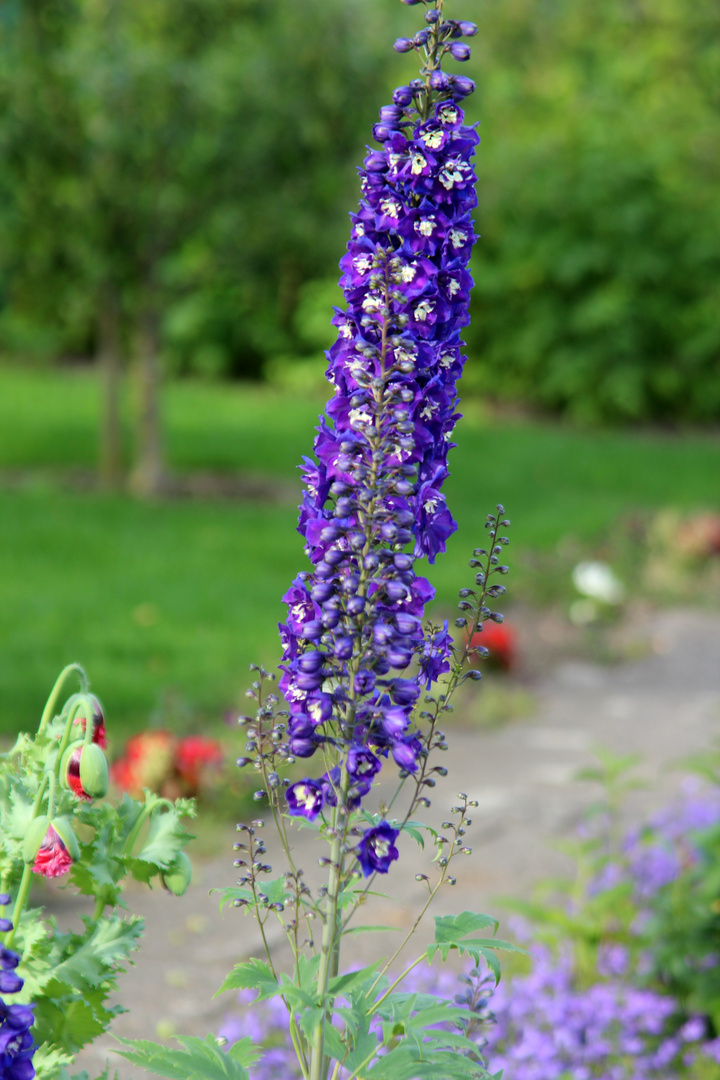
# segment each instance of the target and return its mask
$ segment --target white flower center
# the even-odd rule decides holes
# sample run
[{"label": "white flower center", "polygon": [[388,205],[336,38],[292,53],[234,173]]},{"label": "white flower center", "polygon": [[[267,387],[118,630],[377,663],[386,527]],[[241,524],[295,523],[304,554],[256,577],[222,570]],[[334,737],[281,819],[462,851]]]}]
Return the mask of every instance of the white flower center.
[{"label": "white flower center", "polygon": [[399,203],[390,199],[383,199],[380,204],[380,208],[385,215],[394,219],[398,219],[402,209]]},{"label": "white flower center", "polygon": [[434,218],[425,218],[415,223],[415,230],[425,237],[428,237],[432,235],[436,228],[436,223]]},{"label": "white flower center", "polygon": [[427,161],[423,155],[419,154],[414,154],[411,160],[411,171],[413,175],[419,175],[427,166]]},{"label": "white flower center", "polygon": [[427,132],[422,135],[423,142],[430,148],[435,149],[442,145],[443,135],[441,131],[433,131],[431,132]]}]

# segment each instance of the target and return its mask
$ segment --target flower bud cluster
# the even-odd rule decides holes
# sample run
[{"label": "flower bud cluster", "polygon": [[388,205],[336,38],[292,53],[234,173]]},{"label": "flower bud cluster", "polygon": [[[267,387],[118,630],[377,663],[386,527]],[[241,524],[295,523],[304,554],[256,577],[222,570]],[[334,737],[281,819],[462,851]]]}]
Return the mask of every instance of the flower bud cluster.
[{"label": "flower bud cluster", "polygon": [[[471,280],[467,267],[475,237],[470,213],[476,204],[471,158],[479,137],[465,123],[459,101],[474,89],[471,80],[442,73],[439,60],[452,52],[456,38],[473,34],[472,24],[448,23],[437,17],[420,34],[427,59],[422,78],[396,90],[373,132],[380,148],[368,152],[361,171],[362,198],[341,267],[346,310],[336,309],[337,340],[328,353],[328,378],[336,390],[317,429],[315,460],[305,459],[299,525],[313,569],[299,574],[284,597],[289,615],[280,628],[283,651],[281,689],[289,705],[287,744],[291,757],[311,757],[320,746],[341,763],[321,777],[293,784],[286,793],[290,813],[311,818],[338,801],[342,777],[342,804],[354,808],[370,788],[384,758],[391,756],[404,773],[415,773],[426,749],[410,721],[423,681],[428,685],[449,667],[451,640],[446,627],[426,643],[422,629],[423,610],[435,591],[415,570],[414,561],[426,555],[432,563],[456,527],[441,492],[456,414],[456,384],[463,367],[461,329],[467,324]],[[421,678],[405,669],[419,663]],[[359,846],[361,860],[372,848]]]}]

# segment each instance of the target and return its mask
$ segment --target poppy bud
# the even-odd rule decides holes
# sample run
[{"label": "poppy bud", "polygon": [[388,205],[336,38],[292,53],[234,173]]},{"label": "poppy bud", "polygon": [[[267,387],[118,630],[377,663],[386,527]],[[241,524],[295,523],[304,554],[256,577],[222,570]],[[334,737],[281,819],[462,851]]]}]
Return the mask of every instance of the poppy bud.
[{"label": "poppy bud", "polygon": [[34,819],[30,824],[28,828],[24,839],[22,852],[24,862],[32,864],[45,837],[50,823],[48,817],[43,815]]},{"label": "poppy bud", "polygon": [[184,852],[180,851],[170,867],[161,873],[161,879],[165,888],[175,896],[183,896],[192,880],[192,868],[190,860]]},{"label": "poppy bud", "polygon": [[50,828],[54,830],[62,843],[72,861],[74,862],[80,860],[80,850],[79,845],[73,830],[70,817],[55,817],[50,824]]}]

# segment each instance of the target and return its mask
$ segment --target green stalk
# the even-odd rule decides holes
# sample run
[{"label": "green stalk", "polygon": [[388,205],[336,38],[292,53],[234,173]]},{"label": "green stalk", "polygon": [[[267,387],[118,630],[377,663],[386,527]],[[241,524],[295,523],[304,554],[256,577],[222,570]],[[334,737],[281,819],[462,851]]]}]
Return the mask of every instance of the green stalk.
[{"label": "green stalk", "polygon": [[44,708],[38,730],[39,735],[46,725],[52,718],[55,714],[56,705],[65,682],[69,675],[73,673],[77,673],[81,684],[81,692],[87,693],[89,688],[87,677],[82,667],[76,663],[72,663],[64,668],[58,677]]},{"label": "green stalk", "polygon": [[31,864],[25,863],[20,886],[13,910],[12,916],[13,928],[5,935],[5,946],[8,948],[12,945],[22,913],[26,905],[30,890],[32,877],[32,868]]},{"label": "green stalk", "polygon": [[[338,903],[343,870],[343,853],[345,830],[345,824],[341,824],[340,810],[345,810],[350,779],[345,766],[343,765],[337,799],[337,803],[333,810],[331,826],[335,834],[331,845],[327,900],[321,947],[321,954],[317,985],[318,996],[322,1002],[327,993],[334,966],[337,962],[336,957],[338,949],[339,912]],[[314,1034],[311,1054],[309,1080],[324,1080],[327,1065],[324,1050],[324,1028],[332,1009],[328,1005],[323,1022],[319,1024]]]},{"label": "green stalk", "polygon": [[143,824],[147,818],[156,808],[164,805],[172,809],[174,804],[169,800],[150,795],[149,799],[146,795],[146,803],[138,818],[127,837],[123,849],[123,854],[128,856],[132,854],[132,849]]}]

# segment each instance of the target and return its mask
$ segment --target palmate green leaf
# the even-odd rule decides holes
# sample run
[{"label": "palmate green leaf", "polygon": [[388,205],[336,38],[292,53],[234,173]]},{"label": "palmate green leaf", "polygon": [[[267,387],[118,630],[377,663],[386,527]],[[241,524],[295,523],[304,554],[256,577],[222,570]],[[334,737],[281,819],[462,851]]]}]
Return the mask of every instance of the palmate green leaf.
[{"label": "palmate green leaf", "polygon": [[190,837],[182,824],[178,813],[173,809],[168,809],[153,814],[145,843],[136,858],[141,862],[149,863],[161,869],[167,869],[175,860],[179,851],[184,847]]},{"label": "palmate green leaf", "polygon": [[253,958],[238,964],[229,972],[221,986],[214,996],[216,997],[228,990],[255,989],[259,992],[258,1000],[269,999],[278,993],[279,985],[268,964],[261,960]]},{"label": "palmate green leaf", "polygon": [[492,938],[468,938],[467,935],[489,926],[495,931],[498,925],[497,920],[487,915],[465,911],[457,916],[435,916],[436,935],[435,942],[429,945],[426,952],[429,963],[439,951],[444,962],[452,949],[457,951],[461,956],[467,954],[473,957],[477,964],[481,955],[488,962],[497,982],[500,977],[500,968],[492,950],[499,950],[523,953],[522,949],[502,939]]},{"label": "palmate green leaf", "polygon": [[428,825],[419,821],[410,820],[401,825],[401,831],[407,832],[423,850],[425,846],[425,841],[422,832],[424,831],[430,834],[434,840],[438,835],[437,830]]},{"label": "palmate green leaf", "polygon": [[244,1038],[233,1044],[227,1053],[222,1050],[213,1035],[209,1034],[203,1039],[190,1036],[176,1038],[183,1049],[174,1049],[145,1040],[131,1040],[118,1037],[118,1041],[128,1049],[114,1050],[131,1063],[156,1075],[170,1078],[170,1080],[249,1080],[248,1067],[262,1056],[262,1049],[253,1046],[251,1039]]},{"label": "palmate green leaf", "polygon": [[381,962],[379,961],[362,969],[332,978],[328,985],[328,995],[333,998],[339,995],[346,995],[354,991],[371,986],[375,979],[375,975]]},{"label": "palmate green leaf", "polygon": [[[328,1042],[328,1052],[339,1060],[345,1055],[345,1067],[351,1075],[353,1071],[361,1068],[374,1054],[379,1048],[378,1036],[370,1030],[371,1015],[369,1010],[370,1004],[364,992],[351,995],[350,1007],[336,1007],[336,1012],[345,1022],[345,1040],[350,1046],[349,1052],[338,1035],[335,1033],[340,1045],[336,1050],[331,1049],[332,1042]],[[326,1038],[334,1029],[327,1025],[325,1032]]]},{"label": "palmate green leaf", "polygon": [[36,1000],[36,1022],[32,1032],[36,1040],[42,1045],[54,1046],[63,1051],[73,1055],[106,1031],[119,1009],[104,1009],[100,999],[106,997],[109,991],[104,989],[85,994],[82,999],[75,993],[50,997],[45,993]]},{"label": "palmate green leaf", "polygon": [[309,1008],[305,1008],[300,1014],[299,1025],[301,1031],[310,1039],[315,1031],[323,1022],[325,1015],[325,1010],[317,1005]]},{"label": "palmate green leaf", "polygon": [[421,1049],[404,1044],[379,1057],[371,1067],[363,1073],[362,1080],[441,1080],[485,1080],[488,1076],[487,1069],[477,1061],[452,1051]]},{"label": "palmate green leaf", "polygon": [[350,935],[371,932],[399,932],[403,929],[402,927],[381,925],[363,925],[365,926],[354,927],[350,927],[344,930],[344,935]]},{"label": "palmate green leaf", "polygon": [[[145,924],[141,918],[134,917],[124,920],[116,916],[101,917],[95,924],[89,937],[84,941],[80,935],[73,935],[73,941],[77,943],[76,950],[54,967],[53,978],[47,988],[52,994],[54,982],[64,983],[78,991],[84,993],[105,981],[117,966],[123,963],[137,946]],[[88,930],[92,925],[91,920],[85,920]]]},{"label": "palmate green leaf", "polygon": [[45,1080],[45,1078],[56,1077],[68,1076],[64,1067],[73,1063],[73,1053],[47,1043],[38,1047],[33,1056],[33,1065],[35,1069],[36,1080]]}]

